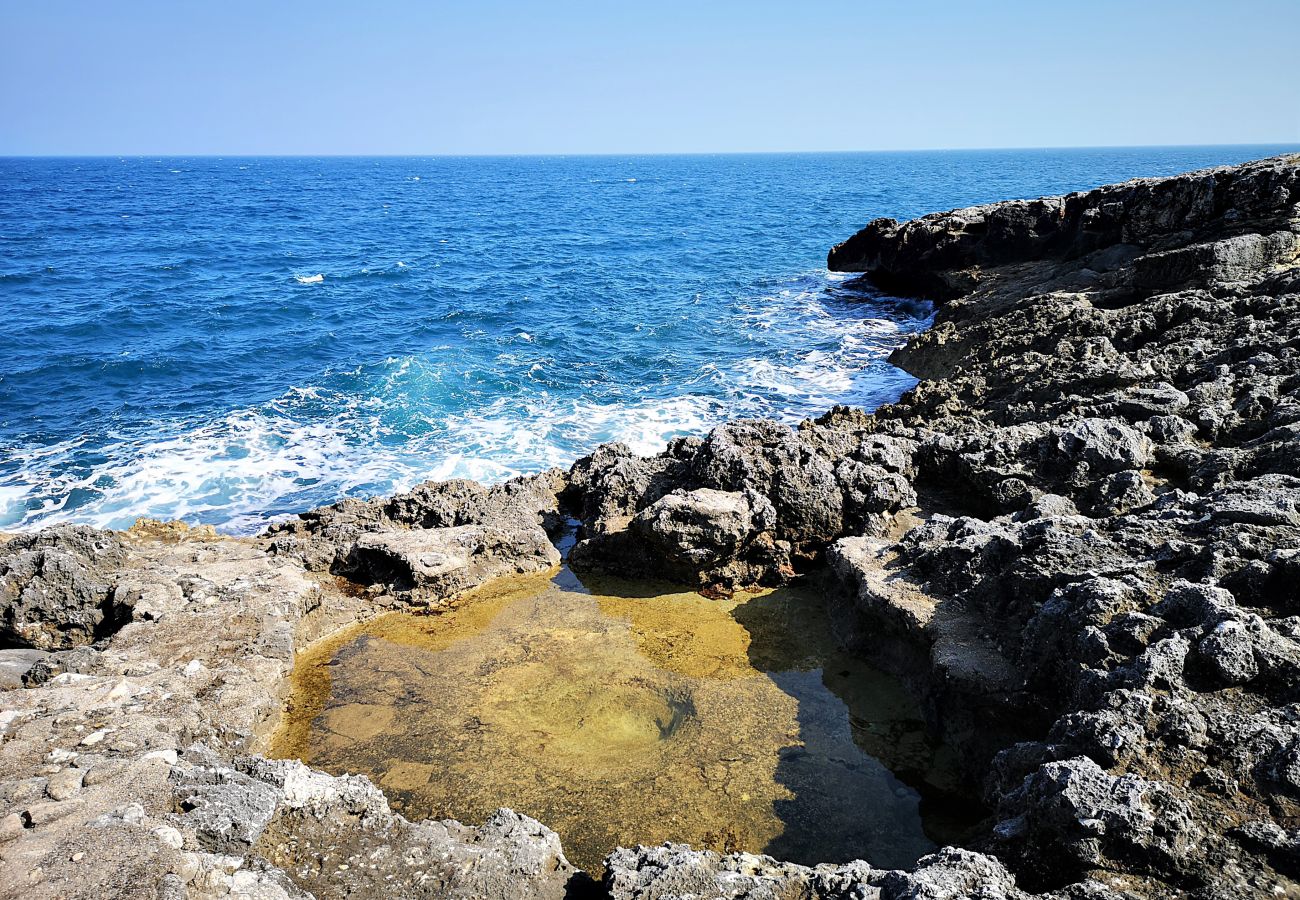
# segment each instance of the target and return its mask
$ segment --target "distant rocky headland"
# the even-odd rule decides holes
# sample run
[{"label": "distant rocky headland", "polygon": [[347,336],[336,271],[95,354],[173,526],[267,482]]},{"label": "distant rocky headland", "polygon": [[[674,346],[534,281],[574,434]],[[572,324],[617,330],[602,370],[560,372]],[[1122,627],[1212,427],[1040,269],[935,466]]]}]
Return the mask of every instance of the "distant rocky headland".
[{"label": "distant rocky headland", "polygon": [[[1300,160],[1289,156],[1044,199],[1009,201],[899,222],[879,219],[829,252],[830,269],[860,274],[885,293],[934,301],[934,325],[895,352],[893,362],[923,380],[896,403],[869,413],[841,406],[794,429],[768,421],[734,421],[647,458],[608,444],[570,467],[487,487],[470,481],[433,482],[388,499],[339,501],[249,539],[150,521],[122,533],[69,525],[6,538],[0,551],[0,897],[301,897],[928,898],[1278,897],[1300,895]],[[722,855],[677,844],[617,849],[590,877],[575,870],[547,825],[503,808],[484,823],[408,822],[365,777],[333,776],[265,755],[284,708],[296,652],[345,626],[392,609],[438,608],[495,577],[552,570],[571,521],[581,522],[568,561],[576,571],[671,579],[709,594],[800,579],[822,585],[843,643],[905,680],[923,704],[930,727],[958,754],[967,798],[989,815],[965,847],[945,847],[904,872],[855,863],[806,867],[745,853]]]}]

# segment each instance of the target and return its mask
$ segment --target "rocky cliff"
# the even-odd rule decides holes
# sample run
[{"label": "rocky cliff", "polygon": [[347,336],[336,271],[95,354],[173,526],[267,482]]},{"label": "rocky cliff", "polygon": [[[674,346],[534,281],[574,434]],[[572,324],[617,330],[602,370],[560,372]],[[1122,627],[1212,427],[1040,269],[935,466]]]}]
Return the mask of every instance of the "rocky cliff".
[{"label": "rocky cliff", "polygon": [[[1300,327],[1300,158],[1290,157],[1032,201],[1012,201],[900,222],[878,220],[830,252],[830,268],[857,272],[884,291],[934,300],[934,326],[895,352],[896,363],[924,379],[911,393],[872,414],[840,407],[795,429],[764,421],[733,422],[646,459],[609,444],[571,467],[491,487],[460,481],[428,484],[387,500],[339,502],[248,541],[147,523],[124,535],[71,527],[11,538],[0,550],[0,676],[10,689],[0,695],[0,889],[8,896],[342,896],[881,897],[1269,897],[1300,894]],[[743,854],[723,856],[675,845],[615,851],[600,885],[574,871],[548,828],[505,809],[481,827],[405,821],[368,782],[260,758],[297,648],[347,623],[392,607],[441,604],[491,577],[552,567],[567,518],[581,521],[572,566],[627,575],[662,574],[709,591],[819,577],[834,600],[843,641],[903,676],[923,700],[932,727],[961,753],[968,796],[991,812],[967,848],[944,848],[907,873],[854,865],[810,869]]]}]

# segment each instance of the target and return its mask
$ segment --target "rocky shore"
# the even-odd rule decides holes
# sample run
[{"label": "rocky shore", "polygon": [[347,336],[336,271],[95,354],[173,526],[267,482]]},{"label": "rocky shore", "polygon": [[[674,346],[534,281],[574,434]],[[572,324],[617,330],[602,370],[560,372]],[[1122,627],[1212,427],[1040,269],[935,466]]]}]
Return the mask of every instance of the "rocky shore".
[{"label": "rocky shore", "polygon": [[[463,481],[430,483],[386,500],[338,502],[248,540],[146,521],[124,534],[70,526],[7,538],[0,549],[0,897],[270,897],[953,898],[1300,897],[1300,157],[1288,157],[1044,199],[993,204],[907,221],[877,220],[830,252],[829,268],[858,273],[885,292],[934,301],[934,325],[894,353],[895,363],[924,380],[897,403],[870,413],[839,407],[794,429],[768,421],[735,421],[646,458],[609,444],[570,467],[490,487]],[[569,560],[575,570],[669,578],[711,593],[802,578],[823,584],[844,643],[904,678],[922,700],[932,729],[960,754],[968,799],[990,813],[966,848],[945,847],[905,873],[856,864],[807,868],[748,854],[721,855],[673,844],[615,850],[604,874],[576,872],[549,828],[505,809],[480,825],[402,819],[364,777],[335,777],[263,756],[280,716],[296,651],[342,627],[388,609],[438,606],[497,576],[550,570],[572,519],[581,523]]]}]

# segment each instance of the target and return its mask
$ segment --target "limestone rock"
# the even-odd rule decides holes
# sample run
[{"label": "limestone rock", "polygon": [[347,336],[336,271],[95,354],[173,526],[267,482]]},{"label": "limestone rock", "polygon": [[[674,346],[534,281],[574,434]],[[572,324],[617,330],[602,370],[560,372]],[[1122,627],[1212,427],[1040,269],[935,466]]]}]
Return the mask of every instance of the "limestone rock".
[{"label": "limestone rock", "polygon": [[0,643],[9,646],[25,646],[44,650],[61,649],[90,643],[113,632],[131,618],[131,607],[114,593],[114,576],[126,560],[126,547],[119,536],[83,526],[61,526],[31,535],[22,535],[0,546]]},{"label": "limestone rock", "polygon": [[560,563],[559,553],[540,526],[511,530],[475,525],[368,532],[358,536],[344,564],[344,571],[360,582],[388,584],[395,590],[443,598],[504,575],[543,571]]}]

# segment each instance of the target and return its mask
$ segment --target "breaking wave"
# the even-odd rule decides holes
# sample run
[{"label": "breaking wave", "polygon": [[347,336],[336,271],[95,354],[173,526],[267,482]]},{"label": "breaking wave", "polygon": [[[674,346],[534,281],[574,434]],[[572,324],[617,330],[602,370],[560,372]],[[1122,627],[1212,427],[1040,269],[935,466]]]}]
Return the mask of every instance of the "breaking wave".
[{"label": "breaking wave", "polygon": [[[0,479],[0,523],[19,531],[60,522],[83,522],[103,527],[127,527],[139,516],[207,522],[233,533],[254,533],[272,521],[343,496],[374,496],[405,489],[426,479],[469,478],[490,482],[569,463],[605,441],[623,441],[639,454],[654,454],[674,437],[701,434],[722,421],[742,417],[770,417],[793,423],[842,402],[872,406],[893,399],[914,381],[883,361],[889,350],[925,322],[926,308],[843,289],[843,277],[811,272],[773,294],[737,305],[737,347],[756,342],[761,355],[719,353],[666,391],[663,385],[614,385],[570,394],[546,385],[554,358],[503,351],[494,360],[503,393],[457,408],[447,403],[448,348],[391,358],[371,366],[326,374],[318,384],[295,388],[270,401],[204,421],[158,422],[143,434],[115,433],[93,441],[84,436],[47,446],[15,448]],[[531,345],[533,336],[519,328],[517,340]]]}]

